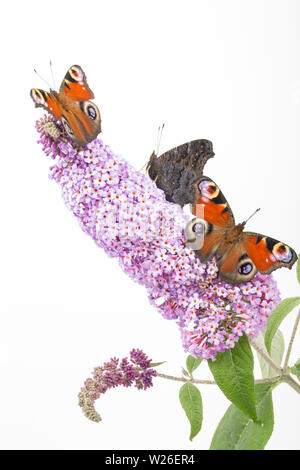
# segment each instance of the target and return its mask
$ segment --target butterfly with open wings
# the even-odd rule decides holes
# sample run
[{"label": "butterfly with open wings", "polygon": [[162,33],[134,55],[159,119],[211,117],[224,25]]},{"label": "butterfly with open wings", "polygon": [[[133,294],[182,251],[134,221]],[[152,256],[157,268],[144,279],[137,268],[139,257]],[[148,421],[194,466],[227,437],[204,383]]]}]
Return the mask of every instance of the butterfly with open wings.
[{"label": "butterfly with open wings", "polygon": [[31,89],[30,94],[37,108],[42,107],[56,118],[61,121],[67,135],[76,143],[80,145],[85,145],[95,139],[101,131],[101,122],[100,113],[98,107],[90,100],[94,98],[94,94],[88,86],[85,74],[79,65],[74,65],[70,67],[65,76],[58,92],[50,88],[50,93],[40,89]]},{"label": "butterfly with open wings", "polygon": [[281,267],[291,268],[297,259],[295,251],[286,244],[267,236],[252,232],[244,232],[243,230],[247,221],[236,225],[233,214],[227,201],[218,187],[209,177],[201,176],[195,184],[196,197],[192,206],[192,212],[195,217],[187,225],[185,232],[187,245],[193,249],[202,262],[206,262],[211,258],[215,257],[219,270],[219,277],[224,280],[234,285],[250,281],[258,271],[264,274],[270,273]]}]

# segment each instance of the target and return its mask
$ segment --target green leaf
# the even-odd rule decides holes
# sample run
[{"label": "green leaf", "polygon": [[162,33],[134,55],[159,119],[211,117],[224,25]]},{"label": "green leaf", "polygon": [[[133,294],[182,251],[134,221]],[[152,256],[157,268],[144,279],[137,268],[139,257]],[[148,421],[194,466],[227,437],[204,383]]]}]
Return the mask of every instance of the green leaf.
[{"label": "green leaf", "polygon": [[253,421],[243,413],[234,405],[230,406],[221,420],[215,432],[211,443],[210,450],[263,450],[269,439],[273,431],[274,421],[272,397],[272,383],[255,384],[255,395],[257,410],[257,421]]},{"label": "green leaf", "polygon": [[192,440],[199,432],[202,426],[203,414],[202,400],[201,395],[199,389],[189,381],[182,386],[180,390],[179,395],[180,402],[190,422],[191,430],[189,439]]},{"label": "green leaf", "polygon": [[150,363],[149,367],[156,367],[167,362],[168,361],[161,361],[163,362],[151,363]]},{"label": "green leaf", "polygon": [[300,285],[300,253],[298,256],[298,259],[296,267],[297,278]]},{"label": "green leaf", "polygon": [[197,368],[200,364],[202,362],[202,358],[199,357],[195,358],[193,356],[189,355],[186,360],[186,366],[188,370],[188,371],[191,375],[193,371],[197,369]]},{"label": "green leaf", "polygon": [[297,376],[297,377],[300,382],[300,358],[290,369],[291,373],[292,373]]},{"label": "green leaf", "polygon": [[274,309],[269,318],[267,324],[267,328],[265,332],[265,345],[269,355],[271,351],[271,346],[272,340],[279,326],[283,320],[300,302],[300,297],[293,297],[282,300],[279,305]]},{"label": "green leaf", "polygon": [[[271,346],[271,351],[270,355],[274,362],[280,365],[281,363],[284,351],[284,338],[282,332],[279,330],[277,330],[273,338]],[[273,369],[271,365],[267,362],[265,360],[259,352],[257,352],[257,355],[262,373],[262,377],[265,378],[273,376],[278,375],[278,372]],[[265,347],[264,338],[264,333],[261,331],[255,341],[267,352]]]},{"label": "green leaf", "polygon": [[254,377],[253,372],[254,364],[254,360],[251,348],[247,336],[244,334],[236,344],[234,348],[222,353],[218,353],[215,361],[208,360],[208,364],[218,386],[229,400],[238,408],[254,420],[256,420],[256,414],[254,390]]}]

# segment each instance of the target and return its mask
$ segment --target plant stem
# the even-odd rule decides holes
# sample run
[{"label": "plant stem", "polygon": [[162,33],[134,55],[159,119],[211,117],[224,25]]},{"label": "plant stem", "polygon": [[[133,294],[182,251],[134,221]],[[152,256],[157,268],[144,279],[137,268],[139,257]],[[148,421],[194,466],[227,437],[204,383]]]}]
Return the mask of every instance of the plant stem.
[{"label": "plant stem", "polygon": [[[255,384],[271,382],[276,382],[283,381],[290,385],[296,391],[300,394],[300,386],[292,377],[287,371],[289,357],[291,352],[292,345],[294,340],[297,328],[300,321],[300,309],[298,314],[292,333],[287,352],[284,365],[284,368],[277,364],[269,355],[266,350],[255,342],[256,341],[251,342],[252,347],[266,360],[279,375],[274,376],[255,380]],[[217,383],[212,380],[201,380],[192,378],[178,377],[160,373],[156,373],[158,377],[170,380],[182,382],[190,382],[196,384],[206,384],[213,385]]]},{"label": "plant stem", "polygon": [[292,347],[297,329],[300,319],[300,309],[299,309],[294,326],[292,332],[286,355],[283,367],[283,371],[286,372],[288,367],[288,363],[290,356]]},{"label": "plant stem", "polygon": [[[275,370],[280,374],[280,379],[285,382],[289,384],[293,389],[299,393],[300,393],[300,386],[292,377],[287,371],[282,368],[276,363],[273,360],[264,349],[260,346],[254,341],[250,343],[263,357],[272,367]],[[294,329],[296,331],[297,326],[299,322],[298,317],[297,318]],[[290,343],[291,344],[292,344],[295,334],[293,335],[292,333],[292,337]]]},{"label": "plant stem", "polygon": [[299,393],[300,393],[300,385],[293,379],[291,375],[287,373],[288,374],[286,374],[282,376],[282,380],[291,386],[296,391]]},{"label": "plant stem", "polygon": [[261,354],[264,359],[271,365],[273,369],[281,375],[282,375],[283,371],[283,369],[276,363],[273,360],[269,355],[266,350],[259,345],[254,341],[252,341],[251,344],[254,349]]},{"label": "plant stem", "polygon": [[[214,385],[217,383],[216,382],[212,380],[208,380],[190,379],[183,377],[178,377],[167,375],[168,374],[157,373],[157,376],[163,378],[170,380],[184,382],[190,382],[196,384],[205,384]],[[277,375],[278,376],[267,377],[269,378],[259,379],[255,380],[255,383],[261,383],[274,382],[279,380],[281,376]]]},{"label": "plant stem", "polygon": [[211,380],[203,380],[191,379],[183,377],[178,377],[167,375],[168,374],[157,373],[157,376],[163,378],[170,380],[184,382],[190,382],[200,384],[215,384],[215,381]]}]

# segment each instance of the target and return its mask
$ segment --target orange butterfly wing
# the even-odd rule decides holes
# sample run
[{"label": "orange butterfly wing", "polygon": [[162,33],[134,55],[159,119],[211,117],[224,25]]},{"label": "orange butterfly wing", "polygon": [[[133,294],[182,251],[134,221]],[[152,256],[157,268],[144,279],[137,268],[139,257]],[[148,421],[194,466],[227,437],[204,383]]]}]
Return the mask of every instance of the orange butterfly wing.
[{"label": "orange butterfly wing", "polygon": [[[194,250],[196,255],[199,257],[202,262],[206,262],[214,256],[220,245],[223,238],[224,230],[213,230],[212,225],[198,218],[193,218],[187,225],[185,230],[186,240],[187,245]],[[199,227],[202,226],[200,233],[196,227]]]},{"label": "orange butterfly wing", "polygon": [[[254,276],[257,270],[264,274],[269,273],[280,267],[286,267],[291,268],[297,259],[297,255],[291,247],[273,238],[250,232],[242,232],[243,224],[235,225],[233,214],[225,198],[216,184],[210,178],[202,176],[196,183],[197,201],[192,207],[192,213],[198,217],[189,222],[186,228],[187,245],[194,249],[197,256],[204,262],[215,256],[219,271],[219,277],[232,284],[237,284],[251,280]],[[201,222],[204,226],[200,230]]]},{"label": "orange butterfly wing", "polygon": [[90,89],[87,83],[86,76],[82,69],[79,65],[72,65],[69,69],[64,78],[61,84],[59,92],[64,94],[68,97],[75,101],[85,101],[94,98],[94,94]]},{"label": "orange butterfly wing", "polygon": [[62,113],[62,108],[56,96],[56,92],[51,92],[49,93],[43,90],[39,89],[31,89],[30,94],[34,102],[36,107],[42,107],[49,112],[55,117],[58,119],[61,119]]},{"label": "orange butterfly wing", "polygon": [[64,113],[62,117],[62,122],[65,129],[68,135],[74,140],[80,144],[86,142],[86,137],[85,128],[88,135],[90,132],[90,124],[85,117],[82,112],[78,113],[76,109],[75,113],[70,110],[64,110]]},{"label": "orange butterfly wing", "polygon": [[101,119],[99,109],[93,102],[88,101],[95,96],[87,84],[86,77],[81,67],[77,65],[73,65],[67,72],[61,85],[59,93],[53,90],[49,93],[43,90],[37,89],[32,89],[30,93],[37,107],[41,106],[62,122],[66,133],[73,141],[80,145],[84,145],[94,140],[101,131]]},{"label": "orange butterfly wing", "polygon": [[202,176],[197,181],[195,184],[196,188],[196,203],[192,207],[192,213],[197,217],[201,218],[210,223],[218,227],[227,228],[234,225],[234,216],[224,196],[216,184],[208,177]]},{"label": "orange butterfly wing", "polygon": [[276,269],[283,266],[291,268],[297,259],[297,254],[291,247],[275,239],[259,234],[251,232],[244,232],[241,244],[260,272],[264,274],[269,273]]},{"label": "orange butterfly wing", "polygon": [[229,282],[234,285],[237,284],[250,281],[253,278],[257,271],[255,264],[244,249],[240,243],[236,243],[229,247],[229,248],[218,264],[219,268],[219,277],[227,282]]},{"label": "orange butterfly wing", "polygon": [[[195,250],[197,256],[204,262],[216,255],[219,257],[224,255],[226,251],[223,242],[224,236],[227,229],[234,226],[234,216],[223,194],[214,182],[209,177],[201,176],[195,184],[196,203],[192,205],[192,212],[196,217],[187,225],[186,232],[187,244]],[[197,234],[197,225],[201,224],[201,219],[203,223],[202,235]]]},{"label": "orange butterfly wing", "polygon": [[67,134],[72,140],[80,145],[84,145],[94,140],[101,131],[101,119],[99,110],[93,102],[89,101],[85,101],[77,103],[69,101],[67,106],[63,107],[63,112],[61,120]]},{"label": "orange butterfly wing", "polygon": [[286,267],[291,268],[298,257],[292,248],[277,240],[256,233],[248,232],[244,232],[239,242],[234,243],[232,247],[227,251],[219,266],[219,277],[233,284],[237,284],[251,280],[258,270],[263,274],[268,274],[281,267]]}]

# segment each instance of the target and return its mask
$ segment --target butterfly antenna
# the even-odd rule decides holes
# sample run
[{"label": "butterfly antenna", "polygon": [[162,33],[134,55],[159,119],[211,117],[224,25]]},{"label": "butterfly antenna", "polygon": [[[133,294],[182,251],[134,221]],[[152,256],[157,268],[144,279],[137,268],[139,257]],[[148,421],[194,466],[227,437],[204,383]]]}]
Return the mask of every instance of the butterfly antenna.
[{"label": "butterfly antenna", "polygon": [[160,130],[160,126],[159,126],[157,131],[156,146],[156,150],[154,152],[156,156],[158,156],[159,138]]},{"label": "butterfly antenna", "polygon": [[160,144],[161,142],[162,134],[165,124],[164,122],[162,125],[163,126],[159,126],[158,131],[157,140],[157,144],[156,155],[158,156]]},{"label": "butterfly antenna", "polygon": [[243,222],[243,225],[247,225],[246,224],[259,210],[260,212],[260,208],[259,208],[255,210],[253,214],[249,215],[251,216],[247,218],[249,219],[245,219],[247,220]]},{"label": "butterfly antenna", "polygon": [[47,85],[51,90],[51,85],[35,70],[37,69],[34,69],[34,71],[43,82],[47,84]]},{"label": "butterfly antenna", "polygon": [[146,162],[139,171],[140,171],[140,172],[144,170],[147,164],[147,162]]},{"label": "butterfly antenna", "polygon": [[162,132],[165,125],[163,122],[162,126],[160,126],[158,127],[157,138],[157,147],[155,152],[154,150],[151,156],[149,161],[144,164],[140,171],[141,171],[147,166],[146,172],[148,172],[150,168],[150,161],[153,156],[156,157],[158,156],[159,148],[161,140]]},{"label": "butterfly antenna", "polygon": [[52,65],[52,61],[50,59],[50,67],[52,79],[53,84],[53,88],[54,90],[56,89],[54,77]]}]

